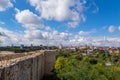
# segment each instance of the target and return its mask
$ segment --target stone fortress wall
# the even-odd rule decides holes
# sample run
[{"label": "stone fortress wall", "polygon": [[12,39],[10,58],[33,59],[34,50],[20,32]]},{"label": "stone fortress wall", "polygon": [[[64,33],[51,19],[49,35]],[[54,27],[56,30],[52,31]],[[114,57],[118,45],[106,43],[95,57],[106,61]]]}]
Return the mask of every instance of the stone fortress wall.
[{"label": "stone fortress wall", "polygon": [[40,80],[42,79],[44,75],[50,75],[52,70],[53,70],[53,68],[55,61],[55,51],[37,51],[33,52],[25,53],[24,54],[23,56],[23,52],[21,57],[20,53],[18,58],[17,53],[14,55],[15,54],[10,54],[10,55],[6,57],[5,55],[2,59],[1,61],[0,59],[0,80]]}]

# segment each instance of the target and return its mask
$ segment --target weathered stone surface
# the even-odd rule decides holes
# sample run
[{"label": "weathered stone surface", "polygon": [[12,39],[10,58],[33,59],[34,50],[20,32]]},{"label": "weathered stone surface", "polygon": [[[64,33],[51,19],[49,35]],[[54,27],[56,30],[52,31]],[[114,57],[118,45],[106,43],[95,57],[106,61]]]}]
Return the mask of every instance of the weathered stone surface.
[{"label": "weathered stone surface", "polygon": [[44,66],[47,68],[44,69],[45,73],[44,71],[45,75],[49,75],[53,73],[52,72],[51,70],[53,70],[54,64],[56,57],[55,56],[55,52],[54,51],[48,52],[50,51],[45,51],[44,54],[45,61],[44,62]]},{"label": "weathered stone surface", "polygon": [[33,54],[21,57],[21,55],[18,59],[18,57],[13,59],[0,61],[0,80],[39,80],[43,78],[43,76],[47,74],[48,75],[49,73],[50,75],[53,68],[55,60],[55,55],[54,51],[37,51],[33,53]]}]

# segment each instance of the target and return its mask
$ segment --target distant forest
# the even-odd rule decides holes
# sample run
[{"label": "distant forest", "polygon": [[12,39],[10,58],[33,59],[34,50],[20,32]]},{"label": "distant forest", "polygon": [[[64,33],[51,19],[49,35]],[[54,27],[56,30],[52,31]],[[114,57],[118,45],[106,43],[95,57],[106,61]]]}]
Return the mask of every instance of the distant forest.
[{"label": "distant forest", "polygon": [[45,46],[39,45],[41,46],[14,46],[10,47],[12,46],[0,47],[0,51],[12,51],[16,53],[28,52],[32,51],[41,50],[47,50],[45,49],[49,50],[53,50],[58,48],[55,46]]}]

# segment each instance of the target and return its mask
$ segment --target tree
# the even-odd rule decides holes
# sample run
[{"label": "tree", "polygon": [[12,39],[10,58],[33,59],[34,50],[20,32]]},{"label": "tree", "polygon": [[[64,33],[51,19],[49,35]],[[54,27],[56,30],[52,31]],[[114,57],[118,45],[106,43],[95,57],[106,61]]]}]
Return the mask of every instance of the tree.
[{"label": "tree", "polygon": [[[119,73],[120,75],[120,59],[119,61],[120,56],[118,56],[115,54],[109,54],[109,53],[104,51],[100,52],[97,53],[99,54],[91,54],[84,56],[77,52],[64,50],[65,51],[58,51],[57,54],[59,54],[59,55],[56,61],[55,66],[55,71],[58,79],[55,80],[119,80],[120,78]],[[105,62],[111,62],[115,65],[108,66],[104,65],[107,63]]]}]

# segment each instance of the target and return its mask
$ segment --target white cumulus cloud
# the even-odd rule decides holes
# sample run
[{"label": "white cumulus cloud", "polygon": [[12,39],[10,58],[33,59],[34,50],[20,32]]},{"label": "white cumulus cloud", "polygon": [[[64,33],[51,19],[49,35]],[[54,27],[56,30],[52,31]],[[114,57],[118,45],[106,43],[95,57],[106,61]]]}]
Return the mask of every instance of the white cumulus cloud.
[{"label": "white cumulus cloud", "polygon": [[8,8],[13,7],[13,4],[9,1],[11,0],[0,0],[0,12],[3,11],[4,11]]},{"label": "white cumulus cloud", "polygon": [[108,31],[112,33],[113,32],[115,31],[116,27],[112,25],[108,28]]},{"label": "white cumulus cloud", "polygon": [[120,30],[120,25],[118,28],[119,32]]},{"label": "white cumulus cloud", "polygon": [[30,28],[28,29],[32,28],[43,27],[42,23],[41,25],[42,21],[41,18],[32,12],[28,10],[25,10],[21,11],[17,10],[17,12],[15,16],[16,20],[20,23],[26,28]]},{"label": "white cumulus cloud", "polygon": [[46,25],[45,30],[50,31],[52,30],[51,27],[47,26]]},{"label": "white cumulus cloud", "polygon": [[33,30],[26,30],[24,36],[24,38],[29,39],[33,39],[31,40],[36,39],[43,39],[43,38],[42,34],[40,30],[35,29]]},{"label": "white cumulus cloud", "polygon": [[0,25],[1,23],[2,25],[6,23],[2,21],[0,21]]},{"label": "white cumulus cloud", "polygon": [[19,40],[22,39],[21,34],[16,33],[18,32],[11,31],[7,29],[3,28],[0,27],[0,33],[2,33],[4,35],[0,37],[0,41],[1,41],[3,45],[9,45],[14,44],[18,44]]},{"label": "white cumulus cloud", "polygon": [[69,20],[73,21],[73,23],[69,23],[70,27],[76,27],[79,23],[80,22],[81,22],[86,20],[83,13],[84,9],[84,5],[86,2],[86,0],[30,0],[30,4],[35,7],[36,10],[40,12],[38,13],[40,13],[42,18],[49,20],[64,21]]}]

